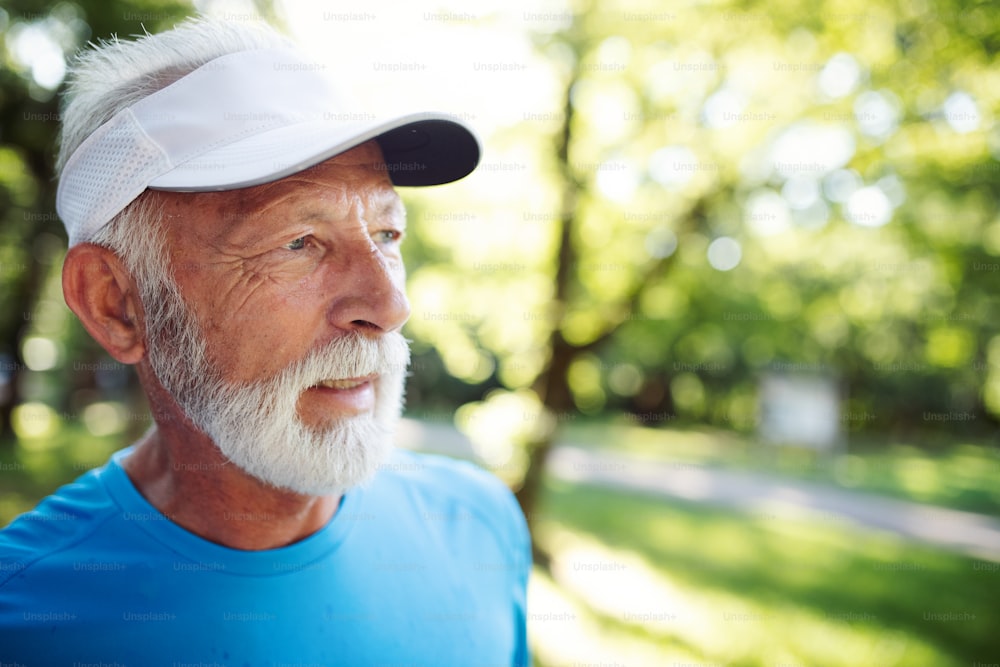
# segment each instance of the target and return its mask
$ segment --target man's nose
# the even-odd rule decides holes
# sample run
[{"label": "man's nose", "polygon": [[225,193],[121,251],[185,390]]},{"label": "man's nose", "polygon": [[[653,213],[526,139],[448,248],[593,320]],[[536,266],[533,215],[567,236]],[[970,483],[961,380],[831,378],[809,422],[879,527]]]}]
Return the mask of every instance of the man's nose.
[{"label": "man's nose", "polygon": [[388,332],[400,329],[410,316],[410,306],[405,291],[405,273],[400,259],[387,257],[372,240],[368,239],[353,242],[338,259],[338,267],[332,272],[331,289],[337,296],[331,305],[331,317],[334,324],[343,331],[376,332]]}]

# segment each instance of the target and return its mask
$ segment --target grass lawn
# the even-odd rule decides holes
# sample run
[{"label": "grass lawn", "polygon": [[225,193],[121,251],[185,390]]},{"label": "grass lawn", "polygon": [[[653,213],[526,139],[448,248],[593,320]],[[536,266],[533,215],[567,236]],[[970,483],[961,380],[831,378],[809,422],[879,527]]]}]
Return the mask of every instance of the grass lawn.
[{"label": "grass lawn", "polygon": [[892,535],[862,530],[836,520],[807,521],[773,517],[751,517],[712,508],[549,480],[538,516],[538,541],[554,554],[551,576],[539,571],[532,582],[531,632],[540,666],[581,664],[801,666],[982,665],[1000,663],[1000,563],[974,560],[902,541]]}]

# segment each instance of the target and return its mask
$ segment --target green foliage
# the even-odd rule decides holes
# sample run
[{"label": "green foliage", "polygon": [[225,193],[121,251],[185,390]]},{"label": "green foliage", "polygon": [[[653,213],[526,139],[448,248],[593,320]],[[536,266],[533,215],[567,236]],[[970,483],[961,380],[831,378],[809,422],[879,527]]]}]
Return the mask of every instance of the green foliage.
[{"label": "green foliage", "polygon": [[[881,2],[693,5],[662,7],[636,1],[610,7],[578,2],[571,22],[554,31],[538,31],[535,42],[555,81],[570,88],[567,110],[554,93],[543,115],[504,135],[505,143],[537,149],[520,187],[485,213],[472,202],[448,202],[452,210],[474,210],[485,219],[456,235],[417,226],[414,234],[446,238],[459,250],[435,267],[414,271],[416,298],[451,290],[434,308],[461,318],[412,327],[413,335],[442,351],[449,371],[469,382],[518,389],[547,385],[553,331],[575,350],[568,370],[575,406],[581,412],[667,413],[740,430],[753,430],[756,381],[768,371],[832,376],[844,389],[846,414],[865,410],[873,419],[844,422],[848,430],[908,434],[944,429],[982,435],[995,427],[1000,410],[997,273],[1000,262],[1000,219],[996,218],[1000,150],[993,121],[1000,101],[994,43],[998,16],[993,6],[932,3],[909,5]],[[570,225],[569,254],[557,243],[563,225]],[[569,137],[564,161],[555,160],[559,136]],[[741,250],[733,263],[716,241]],[[562,300],[554,292],[564,274],[569,280]],[[510,266],[498,275],[480,267]]]}]

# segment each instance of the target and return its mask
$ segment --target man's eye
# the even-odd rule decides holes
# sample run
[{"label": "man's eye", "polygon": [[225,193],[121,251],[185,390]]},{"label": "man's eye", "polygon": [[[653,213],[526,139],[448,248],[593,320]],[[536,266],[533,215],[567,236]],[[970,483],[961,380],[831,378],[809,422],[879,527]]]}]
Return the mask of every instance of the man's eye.
[{"label": "man's eye", "polygon": [[306,244],[306,237],[300,237],[283,246],[287,249],[292,250],[300,250],[304,248]]},{"label": "man's eye", "polygon": [[401,241],[403,234],[397,230],[380,230],[374,236],[377,243],[391,243]]}]

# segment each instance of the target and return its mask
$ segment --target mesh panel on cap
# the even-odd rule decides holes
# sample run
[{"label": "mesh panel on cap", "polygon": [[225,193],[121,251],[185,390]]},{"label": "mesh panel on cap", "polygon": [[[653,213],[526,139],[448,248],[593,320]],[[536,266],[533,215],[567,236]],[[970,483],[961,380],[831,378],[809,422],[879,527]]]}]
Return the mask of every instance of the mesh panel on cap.
[{"label": "mesh panel on cap", "polygon": [[65,168],[57,208],[68,229],[70,246],[89,237],[143,192],[148,182],[170,168],[169,160],[160,148],[145,135],[129,109],[125,109],[87,139],[75,152]]}]

